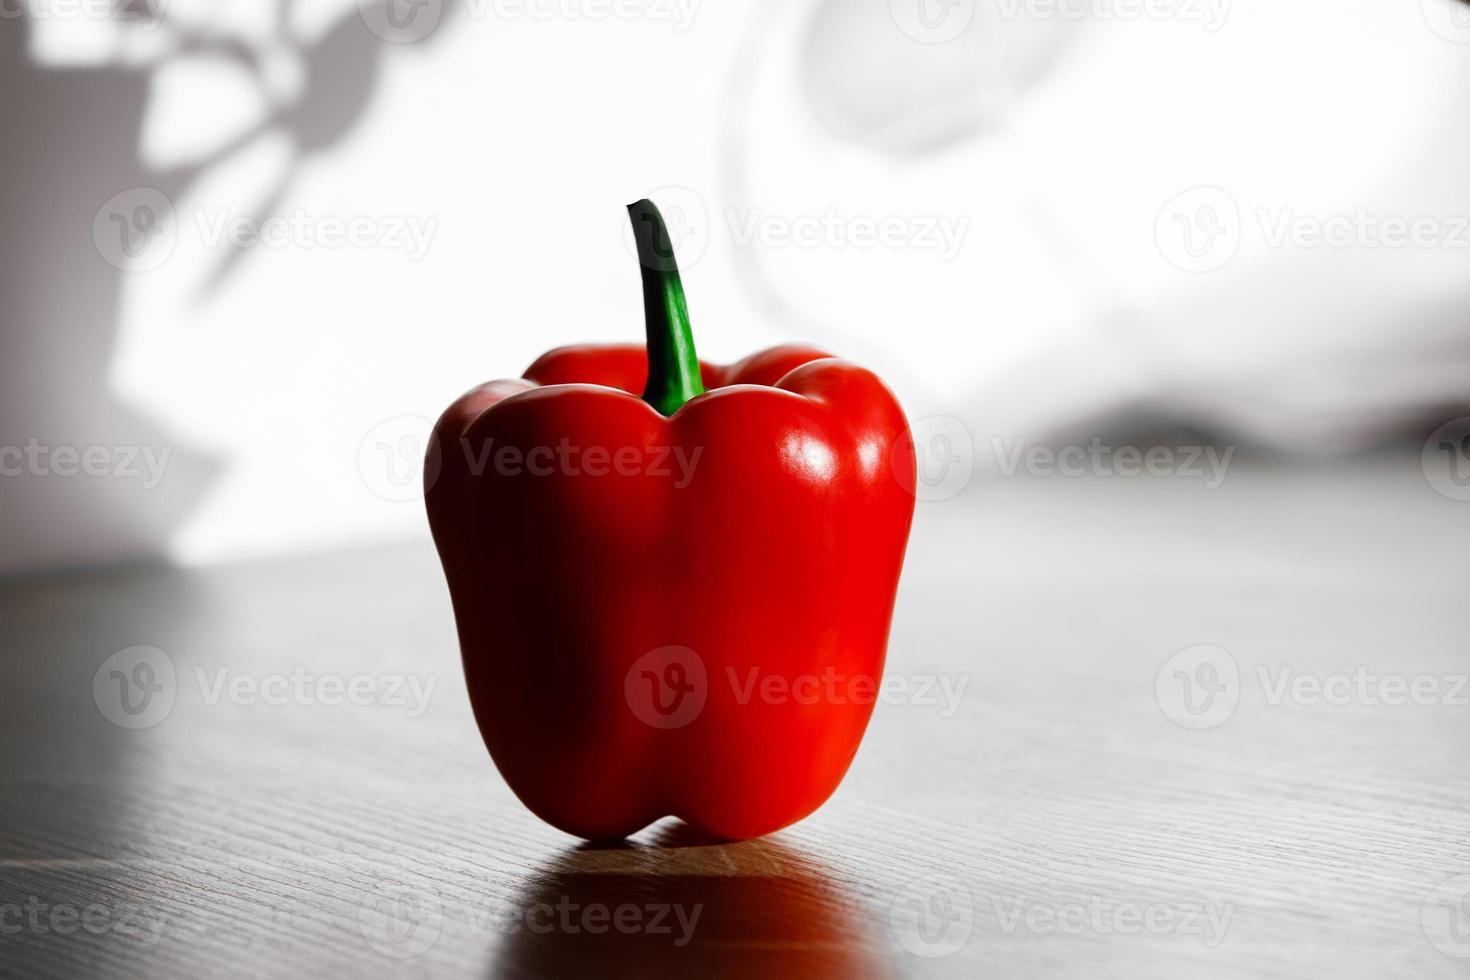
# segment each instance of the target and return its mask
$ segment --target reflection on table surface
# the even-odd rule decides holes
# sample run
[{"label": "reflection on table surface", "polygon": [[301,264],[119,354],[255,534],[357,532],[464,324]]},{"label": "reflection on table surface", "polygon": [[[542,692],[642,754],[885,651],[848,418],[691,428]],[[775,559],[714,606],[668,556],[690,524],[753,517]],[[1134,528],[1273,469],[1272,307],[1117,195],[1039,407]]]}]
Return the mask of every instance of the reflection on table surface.
[{"label": "reflection on table surface", "polygon": [[[920,506],[886,669],[908,692],[882,701],[848,779],[814,816],[766,840],[720,845],[662,824],[618,848],[583,847],[528,814],[495,773],[469,713],[443,577],[426,545],[195,570],[126,568],[0,584],[0,862],[0,925],[0,962],[23,975],[588,975],[954,976],[1077,973],[1163,977],[1329,970],[1343,976],[1456,976],[1442,888],[1470,869],[1465,708],[1271,699],[1280,674],[1324,678],[1355,671],[1447,678],[1466,673],[1463,559],[1470,537],[1461,502],[1435,493],[1413,457],[1311,470],[1239,464],[1215,490],[1186,480],[1020,478],[987,482],[980,494]],[[1236,696],[1203,727],[1187,727],[1156,686],[1181,650],[1224,649],[1238,668]],[[332,702],[320,679],[376,683],[365,703]],[[152,673],[108,668],[122,651],[148,649]],[[136,716],[115,700],[125,680]]]}]

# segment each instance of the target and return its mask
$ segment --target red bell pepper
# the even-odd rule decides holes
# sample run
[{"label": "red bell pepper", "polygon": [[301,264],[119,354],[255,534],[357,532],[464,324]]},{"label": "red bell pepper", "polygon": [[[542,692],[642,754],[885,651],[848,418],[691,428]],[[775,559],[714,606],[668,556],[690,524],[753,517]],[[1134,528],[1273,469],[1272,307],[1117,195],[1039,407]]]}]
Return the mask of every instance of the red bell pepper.
[{"label": "red bell pepper", "polygon": [[741,840],[775,831],[811,813],[833,792],[854,757],[878,692],[895,595],[913,509],[914,452],[904,415],[890,391],[869,371],[811,347],[782,345],[724,367],[698,362],[668,232],[651,201],[630,206],[642,268],[648,345],[560,347],[539,358],[519,380],[494,381],[465,393],[438,421],[426,475],[427,511],[451,592],[471,702],[485,743],[511,788],[531,810],[555,827],[588,839],[618,839],[670,814],[713,836]]}]

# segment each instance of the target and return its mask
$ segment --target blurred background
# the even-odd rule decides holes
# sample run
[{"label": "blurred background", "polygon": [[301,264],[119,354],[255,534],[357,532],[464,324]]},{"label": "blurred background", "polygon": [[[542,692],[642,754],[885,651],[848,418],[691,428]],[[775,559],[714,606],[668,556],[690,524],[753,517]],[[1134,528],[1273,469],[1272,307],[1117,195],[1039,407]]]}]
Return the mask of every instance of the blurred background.
[{"label": "blurred background", "polygon": [[[416,471],[429,419],[472,384],[518,373],[544,348],[579,341],[640,339],[639,287],[622,205],[651,195],[673,222],[701,355],[718,362],[785,339],[810,340],[874,367],[898,390],[925,448],[978,473],[1004,471],[1018,446],[1187,441],[1235,446],[1240,454],[1320,460],[1401,442],[1416,451],[1442,422],[1470,413],[1470,144],[1460,92],[1470,92],[1470,6],[1456,0],[1157,0],[786,0],[735,5],[686,0],[136,0],[7,0],[0,18],[3,350],[0,366],[0,571],[13,572],[158,557],[188,565],[425,537]],[[1470,458],[1445,448],[1442,464],[1470,468]]]},{"label": "blurred background", "polygon": [[[0,743],[0,974],[29,976],[981,976],[1463,976],[1470,949],[1469,607],[1464,600],[1470,522],[1470,1],[1429,0],[0,0]],[[420,468],[431,421],[467,388],[520,372],[552,346],[643,339],[640,277],[624,207],[649,196],[670,220],[700,356],[723,363],[776,343],[812,342],[872,367],[900,396],[919,449],[917,507],[884,670],[903,690],[880,703],[846,780],[824,807],[776,836],[729,845],[662,822],[618,846],[589,847],[538,821],[495,773],[470,713],[450,600],[425,519]],[[544,907],[645,908],[703,915],[685,934],[522,928]]]}]

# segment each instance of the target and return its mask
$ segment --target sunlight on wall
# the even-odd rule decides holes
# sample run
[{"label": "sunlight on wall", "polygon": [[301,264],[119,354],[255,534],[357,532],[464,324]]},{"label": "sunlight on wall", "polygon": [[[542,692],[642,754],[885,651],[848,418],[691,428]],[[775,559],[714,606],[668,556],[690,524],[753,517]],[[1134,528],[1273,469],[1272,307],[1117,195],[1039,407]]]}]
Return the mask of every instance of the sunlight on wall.
[{"label": "sunlight on wall", "polygon": [[[947,39],[898,10],[810,0],[746,5],[650,0],[597,20],[575,5],[443,0],[441,22],[412,44],[374,34],[371,5],[170,2],[161,25],[35,15],[23,82],[74,130],[68,165],[35,177],[38,214],[68,203],[79,255],[91,278],[25,267],[31,335],[13,341],[35,374],[93,388],[103,382],[77,367],[78,345],[96,359],[112,397],[47,428],[51,440],[104,440],[121,413],[175,453],[170,487],[93,523],[66,514],[111,511],[113,500],[40,482],[8,484],[9,499],[46,518],[17,521],[6,567],[113,558],[159,546],[188,563],[426,535],[414,466],[430,419],[467,387],[521,371],[543,349],[568,342],[641,338],[638,274],[624,231],[624,203],[651,193],[674,221],[701,355],[725,361],[782,340],[809,339],[871,364],[893,383],[913,416],[955,417],[980,455],[991,436],[1040,435],[1137,401],[1154,402],[1254,441],[1294,448],[1351,449],[1396,420],[1463,394],[1467,246],[1373,247],[1359,224],[1348,247],[1302,245],[1294,231],[1352,217],[1453,220],[1470,212],[1470,136],[1463,129],[1470,28],[1455,0],[1386,4],[1361,0],[1187,4],[1213,18],[1045,20],[1028,0],[981,0],[959,34]],[[110,100],[111,140],[78,109]],[[45,398],[75,401],[62,381]]]}]

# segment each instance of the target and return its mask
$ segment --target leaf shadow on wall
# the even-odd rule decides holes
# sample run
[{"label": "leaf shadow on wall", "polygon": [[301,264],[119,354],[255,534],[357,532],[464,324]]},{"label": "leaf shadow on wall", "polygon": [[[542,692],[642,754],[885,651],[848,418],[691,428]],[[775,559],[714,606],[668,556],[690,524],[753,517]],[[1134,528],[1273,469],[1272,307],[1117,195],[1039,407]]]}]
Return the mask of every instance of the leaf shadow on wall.
[{"label": "leaf shadow on wall", "polygon": [[[302,163],[339,143],[356,125],[371,100],[388,44],[367,28],[354,3],[319,39],[304,43],[291,39],[289,0],[281,0],[274,50],[219,32],[175,26],[135,3],[117,11],[125,30],[158,30],[168,39],[162,55],[134,64],[47,66],[32,57],[32,22],[26,16],[0,20],[0,125],[7,136],[0,143],[0,298],[0,351],[0,447],[5,474],[0,488],[0,572],[162,557],[172,536],[202,499],[224,461],[203,448],[182,445],[175,432],[131,407],[111,390],[110,377],[126,292],[136,278],[167,271],[125,261],[154,229],[152,209],[138,210],[138,194],[176,204],[213,171],[263,136],[284,137],[292,152],[279,181],[257,200],[231,209],[263,221],[281,206]],[[237,63],[264,85],[267,61],[283,43],[298,63],[302,80],[296,96],[201,158],[168,170],[149,166],[141,154],[141,136],[155,75],[174,58],[201,57]],[[195,301],[207,301],[250,249],[220,245]],[[248,379],[224,378],[219,396],[228,398],[228,383],[248,383]],[[93,453],[85,470],[72,459]]]}]

